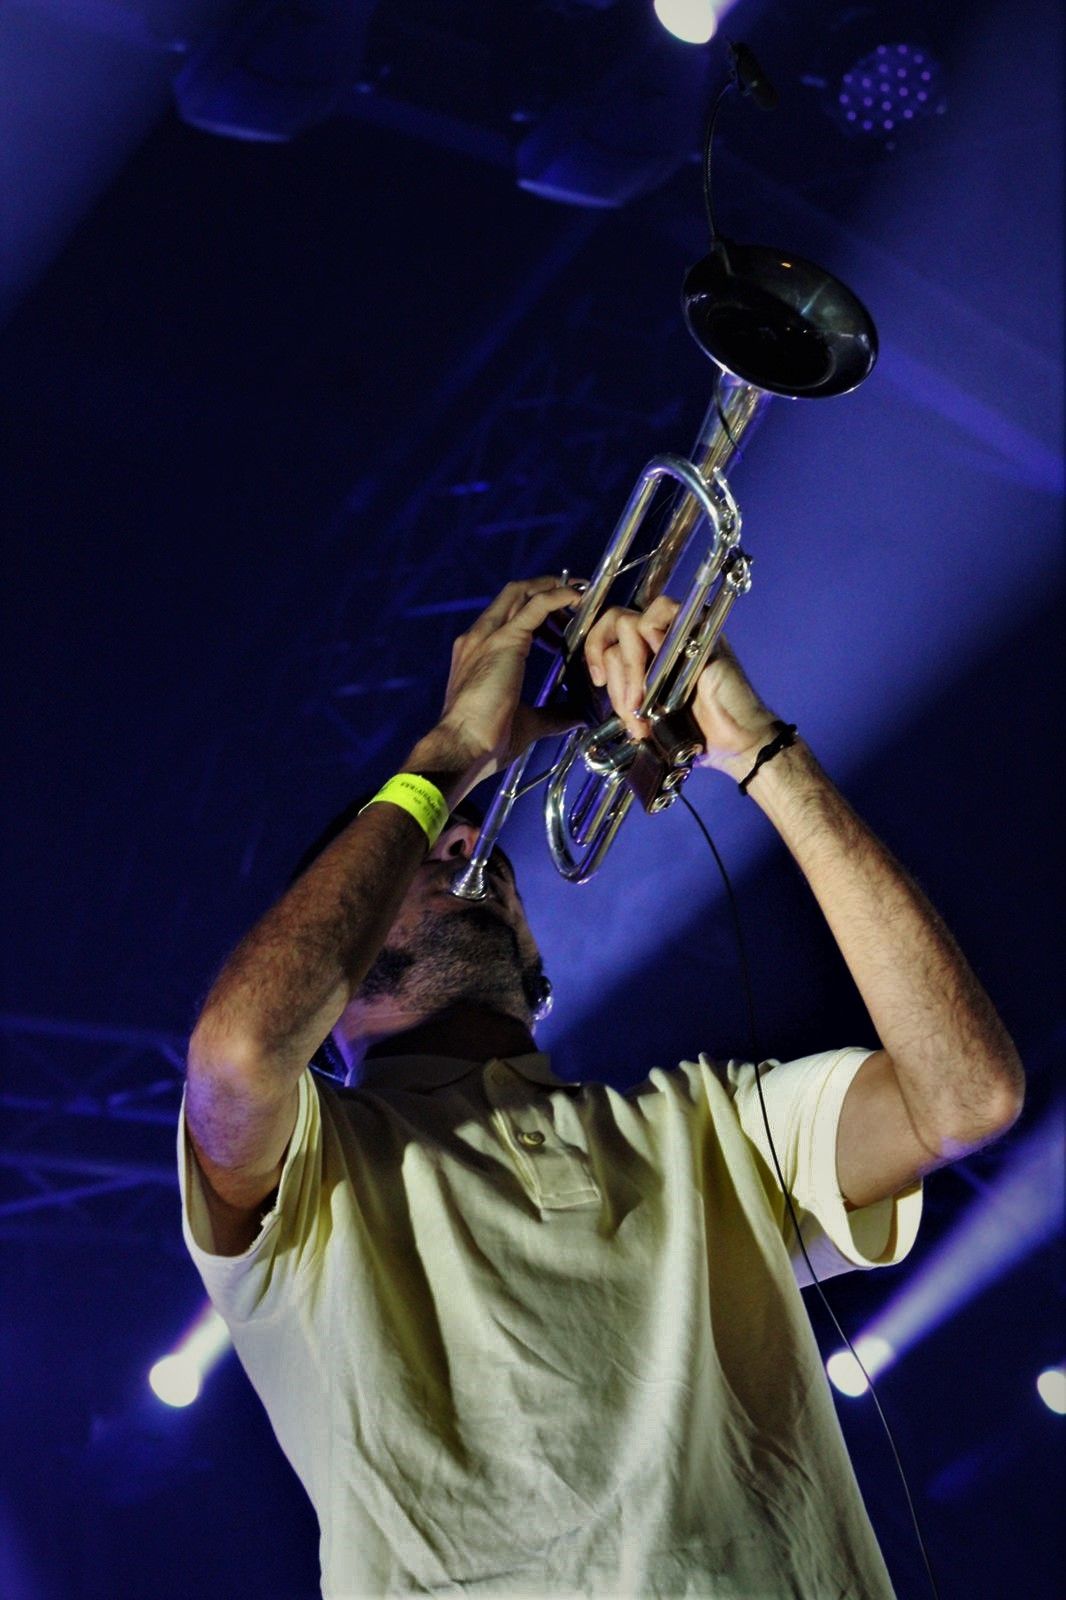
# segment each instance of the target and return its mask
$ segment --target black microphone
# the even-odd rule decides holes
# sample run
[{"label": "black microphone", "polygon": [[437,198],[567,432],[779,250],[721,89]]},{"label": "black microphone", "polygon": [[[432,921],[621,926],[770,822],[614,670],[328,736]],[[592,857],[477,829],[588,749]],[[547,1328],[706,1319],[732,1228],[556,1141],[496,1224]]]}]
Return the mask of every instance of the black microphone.
[{"label": "black microphone", "polygon": [[749,47],[744,44],[728,41],[733,81],[742,93],[748,94],[761,109],[771,109],[778,104],[778,96]]}]

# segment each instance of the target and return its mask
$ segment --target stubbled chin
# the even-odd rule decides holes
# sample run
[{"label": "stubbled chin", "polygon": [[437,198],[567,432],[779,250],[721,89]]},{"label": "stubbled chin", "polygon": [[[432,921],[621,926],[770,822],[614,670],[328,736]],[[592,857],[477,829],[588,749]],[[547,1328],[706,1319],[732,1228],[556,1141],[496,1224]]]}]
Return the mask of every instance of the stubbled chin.
[{"label": "stubbled chin", "polygon": [[464,927],[474,930],[482,930],[496,939],[502,927],[517,944],[516,935],[504,908],[496,903],[486,902],[469,903],[461,914]]},{"label": "stubbled chin", "polygon": [[484,1003],[497,1010],[510,1011],[511,1006],[524,1004],[521,954],[516,931],[499,911],[475,902],[455,915],[428,915],[410,949],[416,960],[403,981],[402,995],[405,1000],[434,1009],[462,1000]]}]

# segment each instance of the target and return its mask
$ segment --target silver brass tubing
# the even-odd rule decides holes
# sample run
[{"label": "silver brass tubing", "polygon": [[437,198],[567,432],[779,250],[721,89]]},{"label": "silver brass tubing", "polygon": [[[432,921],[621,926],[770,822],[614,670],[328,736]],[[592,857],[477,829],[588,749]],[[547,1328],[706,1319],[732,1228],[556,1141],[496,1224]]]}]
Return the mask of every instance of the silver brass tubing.
[{"label": "silver brass tubing", "polygon": [[736,589],[723,585],[716,593],[694,642],[694,648],[685,651],[682,668],[663,700],[662,711],[668,714],[687,704],[696,681],[711,655],[738,594]]},{"label": "silver brass tubing", "polygon": [[545,815],[549,847],[555,867],[568,882],[583,883],[597,870],[634,800],[633,792],[624,788],[624,774],[618,773],[604,780],[608,810],[613,804],[613,812],[590,846],[578,857],[573,852],[565,818],[566,802],[565,789],[570,770],[580,753],[581,737],[572,740],[566,756],[553,775],[545,805]]},{"label": "silver brass tubing", "polygon": [[474,851],[463,867],[456,872],[449,885],[450,893],[456,897],[473,900],[483,900],[486,895],[486,875],[487,863],[498,836],[515,802],[524,772],[532,753],[532,746],[506,768],[503,780],[490,806],[477,839]]},{"label": "silver brass tubing", "polygon": [[585,843],[587,838],[585,823],[589,812],[593,804],[599,785],[596,778],[590,775],[586,780],[569,812],[568,823],[572,837],[579,844]]},{"label": "silver brass tubing", "polygon": [[[713,398],[704,418],[692,452],[692,462],[706,482],[724,471],[739,450],[742,439],[751,432],[773,396],[724,372],[719,377]],[[679,495],[655,554],[649,562],[632,601],[635,610],[644,611],[663,590],[678,559],[702,512],[699,503],[683,490]]]},{"label": "silver brass tubing", "polygon": [[[664,454],[648,462],[629,499],[599,567],[566,634],[566,653],[572,657],[583,645],[647,511],[654,489],[664,477],[672,477],[683,489],[681,508],[692,507],[684,538],[675,540],[671,568],[700,519],[706,519],[711,540],[685,599],[652,665],[641,710],[646,716],[698,628],[710,589],[720,575],[722,564],[739,539],[740,514],[733,495],[717,468],[708,480],[691,461]],[[624,789],[624,766],[598,780],[599,798],[592,815],[588,783],[584,784],[573,809],[566,805],[566,783],[578,757],[604,739],[616,716],[600,727],[582,732],[570,741],[553,774],[544,806],[549,845],[556,868],[571,882],[583,882],[597,869],[634,799],[632,791]],[[745,385],[737,385],[736,404],[743,405],[745,427],[758,412],[757,402],[767,397]],[[713,441],[706,441],[705,457],[722,448],[717,440],[723,429],[714,407]],[[734,450],[736,431],[731,422],[729,450]],[[675,532],[677,514],[665,537],[667,543]]]},{"label": "silver brass tubing", "polygon": [[[694,462],[668,453],[650,459],[628,498],[600,563],[566,629],[563,644],[535,702],[542,706],[557,688],[565,665],[578,656],[621,570],[662,479],[671,477],[680,488],[668,526],[630,602],[641,612],[660,594],[699,521],[707,520],[711,541],[685,600],[651,668],[641,712],[674,709],[685,700],[674,683],[665,705],[656,708],[655,701],[680,660],[682,664],[678,681],[690,687],[710,653],[736,593],[722,589],[701,618],[708,593],[739,538],[740,512],[722,473],[769,400],[770,394],[723,373],[697,439]],[[583,882],[597,869],[635,797],[625,786],[625,740],[621,744],[616,767],[584,788],[568,815],[565,787],[576,760],[598,744],[617,744],[618,719],[613,717],[599,727],[572,734],[554,768],[545,801],[545,818],[552,857],[560,873],[572,882]],[[483,899],[487,862],[518,795],[532,749],[511,763],[491,804],[471,856],[451,881],[450,891],[460,898]],[[695,630],[698,656],[688,654]]]},{"label": "silver brass tubing", "polygon": [[[697,463],[705,475],[715,470],[724,471],[736,455],[742,455],[741,441],[750,435],[774,396],[769,392],[744,382],[727,373],[722,373],[717,384],[715,396],[709,409],[717,419],[717,430],[711,423],[710,416],[704,421],[704,429],[696,446]],[[702,445],[707,452],[706,459],[699,459],[698,453]]]},{"label": "silver brass tubing", "polygon": [[664,453],[654,457],[648,462],[633,489],[613,532],[606,550],[565,633],[565,654],[569,661],[579,653],[594,622],[598,619],[609,591],[624,564],[631,544],[642,523],[656,488],[664,477],[673,478],[694,500],[698,514],[707,516],[717,528],[713,496],[721,491],[709,488],[706,480],[693,463],[677,455]]},{"label": "silver brass tubing", "polygon": [[625,768],[630,764],[633,755],[632,744],[625,732],[621,718],[614,716],[597,728],[593,737],[583,742],[582,753],[585,765],[591,773],[606,775]]},{"label": "silver brass tubing", "polygon": [[[465,865],[454,875],[449,886],[450,892],[456,897],[477,900],[484,899],[486,894],[485,879],[486,867],[497,839],[515,803],[524,773],[534,749],[532,745],[509,765],[484,820],[472,853]],[[536,706],[542,706],[554,690],[562,674],[564,658],[561,653],[555,658],[535,701]]]},{"label": "silver brass tubing", "polygon": [[724,479],[717,474],[706,487],[707,497],[694,496],[696,503],[700,503],[714,536],[714,541],[697,570],[685,600],[675,617],[650,670],[639,714],[646,717],[651,712],[670,673],[684,653],[696,627],[711,587],[717,579],[725,559],[739,538],[740,511]]},{"label": "silver brass tubing", "polygon": [[[687,492],[713,530],[714,540],[698,571],[690,595],[674,621],[652,667],[642,708],[646,713],[654,701],[659,686],[673,666],[720,567],[725,552],[722,534],[723,508],[736,521],[740,514],[724,480],[715,479],[709,485],[692,463],[677,456],[663,454],[652,459],[645,468],[624,511],[603,560],[565,637],[568,654],[573,655],[583,642],[591,622],[621,565],[647,508],[653,488],[664,476],[674,478]],[[593,740],[602,736],[605,725],[593,731]]]},{"label": "silver brass tubing", "polygon": [[636,483],[616,524],[606,550],[585,592],[581,603],[566,629],[564,644],[567,659],[572,659],[579,653],[592,626],[599,616],[608,593],[623,565],[633,539],[640,526],[658,483],[667,470],[665,462],[681,462],[681,457],[655,457],[646,467]]},{"label": "silver brass tubing", "polygon": [[598,786],[602,793],[592,816],[584,820],[580,837],[575,836],[575,842],[582,846],[597,838],[607,821],[616,793],[622,781],[622,774],[613,774],[605,781],[601,781]]}]

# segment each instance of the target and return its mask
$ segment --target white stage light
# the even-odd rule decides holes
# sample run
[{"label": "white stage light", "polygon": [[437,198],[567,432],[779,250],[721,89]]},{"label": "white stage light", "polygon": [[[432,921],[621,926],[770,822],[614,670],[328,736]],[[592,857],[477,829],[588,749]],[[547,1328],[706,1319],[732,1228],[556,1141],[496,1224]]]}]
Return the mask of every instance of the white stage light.
[{"label": "white stage light", "polygon": [[153,1391],[162,1402],[173,1407],[183,1407],[192,1403],[199,1396],[204,1380],[230,1345],[230,1336],[225,1323],[211,1305],[207,1304],[173,1351],[155,1363],[149,1372],[148,1381]]},{"label": "white stage light", "polygon": [[1064,1203],[1063,1108],[1060,1104],[1015,1145],[1004,1171],[925,1258],[906,1283],[869,1324],[864,1336],[883,1338],[897,1358],[1019,1262],[1056,1236],[1061,1228]]},{"label": "white stage light", "polygon": [[854,1341],[854,1356],[851,1350],[842,1349],[830,1356],[826,1364],[827,1373],[835,1388],[841,1393],[850,1397],[856,1397],[867,1391],[868,1385],[866,1372],[872,1380],[891,1363],[895,1353],[886,1341],[876,1336],[866,1335]]},{"label": "white stage light", "polygon": [[153,1391],[164,1404],[177,1408],[189,1405],[198,1397],[201,1387],[200,1373],[194,1361],[182,1354],[172,1354],[156,1362],[150,1370],[148,1380]]},{"label": "white stage light", "polygon": [[1038,1376],[1036,1385],[1039,1395],[1048,1409],[1058,1415],[1066,1415],[1066,1368],[1059,1366],[1046,1369]]},{"label": "white stage light", "polygon": [[714,8],[709,0],[654,0],[654,11],[665,29],[681,41],[696,44],[703,44],[709,41],[716,31],[717,19]]}]

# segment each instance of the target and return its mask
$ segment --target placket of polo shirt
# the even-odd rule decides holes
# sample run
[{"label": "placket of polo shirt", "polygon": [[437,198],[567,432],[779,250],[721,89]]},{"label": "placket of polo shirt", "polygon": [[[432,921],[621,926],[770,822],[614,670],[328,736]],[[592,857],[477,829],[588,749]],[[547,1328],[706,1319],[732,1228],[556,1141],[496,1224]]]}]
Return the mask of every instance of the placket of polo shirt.
[{"label": "placket of polo shirt", "polygon": [[583,1151],[560,1140],[545,1102],[550,1091],[526,1079],[503,1060],[492,1060],[483,1071],[483,1084],[492,1109],[494,1122],[514,1162],[518,1175],[534,1203],[543,1210],[567,1210],[600,1203],[601,1196]]}]

